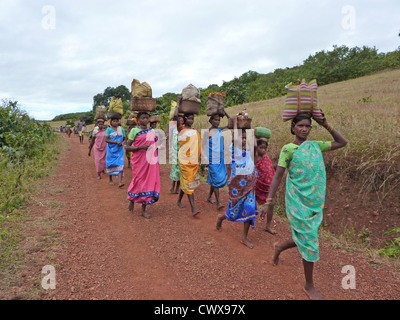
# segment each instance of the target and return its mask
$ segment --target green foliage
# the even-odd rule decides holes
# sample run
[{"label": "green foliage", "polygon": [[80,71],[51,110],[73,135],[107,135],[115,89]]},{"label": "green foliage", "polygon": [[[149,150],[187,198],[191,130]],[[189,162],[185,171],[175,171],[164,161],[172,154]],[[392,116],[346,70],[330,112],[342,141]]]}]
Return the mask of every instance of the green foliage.
[{"label": "green foliage", "polygon": [[26,158],[31,158],[42,154],[43,152],[45,143],[54,138],[54,135],[49,125],[45,123],[39,123],[30,118],[25,112],[20,110],[17,101],[4,100],[0,109],[0,155],[6,156],[9,160],[14,161],[24,160]]},{"label": "green foliage", "polygon": [[[124,107],[124,111],[125,113],[128,107],[129,109],[130,104],[131,94],[129,90],[126,86],[122,85],[119,86],[115,88],[113,87],[108,87],[103,91],[105,92],[97,94],[93,98],[93,110],[95,113],[95,107],[98,106],[103,105],[107,107],[108,108],[110,102],[112,97],[121,98],[124,103],[125,101]],[[130,102],[127,105],[126,102]]]},{"label": "green foliage", "polygon": [[94,112],[92,111],[87,111],[89,112],[84,112],[70,113],[56,116],[52,121],[67,121],[67,125],[68,124],[72,126],[75,126],[76,122],[81,118],[87,123],[85,124],[90,124],[94,123]]},{"label": "green foliage", "polygon": [[[385,248],[379,250],[378,253],[384,256],[390,257],[393,258],[400,258],[400,237],[387,241],[388,246]],[[399,227],[388,230],[384,233],[387,235],[391,235],[396,233],[400,233],[400,227]]]}]

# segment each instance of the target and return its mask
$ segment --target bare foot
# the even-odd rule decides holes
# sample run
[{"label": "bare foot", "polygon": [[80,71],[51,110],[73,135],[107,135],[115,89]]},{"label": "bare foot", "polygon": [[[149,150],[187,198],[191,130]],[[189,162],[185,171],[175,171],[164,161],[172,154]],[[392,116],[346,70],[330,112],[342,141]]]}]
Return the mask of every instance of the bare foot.
[{"label": "bare foot", "polygon": [[242,239],[242,243],[251,249],[255,248],[254,247],[254,245],[246,239]]},{"label": "bare foot", "polygon": [[114,185],[114,182],[110,181],[109,183],[110,185]]},{"label": "bare foot", "polygon": [[273,245],[274,250],[274,254],[272,263],[274,266],[278,265],[279,261],[279,256],[281,251],[279,247],[278,242],[275,242]]},{"label": "bare foot", "polygon": [[223,204],[219,203],[217,203],[217,208],[218,210],[222,210],[225,206]]},{"label": "bare foot", "polygon": [[133,212],[134,208],[134,202],[132,201],[130,201],[129,205],[128,209],[129,207],[129,211]]},{"label": "bare foot", "polygon": [[118,187],[121,188],[126,184],[122,183],[121,184],[120,183]]},{"label": "bare foot", "polygon": [[314,287],[315,286],[308,286],[306,285],[303,289],[305,293],[306,293],[310,300],[324,300],[322,296],[320,294]]},{"label": "bare foot", "polygon": [[178,189],[176,190],[175,190],[174,194],[179,194],[179,189]]},{"label": "bare foot", "polygon": [[99,180],[101,180],[102,179],[100,175],[96,178]]},{"label": "bare foot", "polygon": [[186,208],[185,207],[179,200],[177,203],[178,207],[182,208]]},{"label": "bare foot", "polygon": [[152,218],[151,217],[151,215],[146,211],[142,211],[142,216],[148,219]]},{"label": "bare foot", "polygon": [[218,216],[217,222],[216,229],[220,231],[222,228],[222,223],[224,216],[222,215],[218,215]]},{"label": "bare foot", "polygon": [[212,204],[214,204],[216,201],[210,198],[208,198],[207,201]]},{"label": "bare foot", "polygon": [[192,215],[195,216],[200,213],[200,210],[195,209],[192,211]]},{"label": "bare foot", "polygon": [[265,228],[263,230],[273,235],[277,235],[275,234],[277,233],[275,229],[273,229],[269,226],[265,226]]}]

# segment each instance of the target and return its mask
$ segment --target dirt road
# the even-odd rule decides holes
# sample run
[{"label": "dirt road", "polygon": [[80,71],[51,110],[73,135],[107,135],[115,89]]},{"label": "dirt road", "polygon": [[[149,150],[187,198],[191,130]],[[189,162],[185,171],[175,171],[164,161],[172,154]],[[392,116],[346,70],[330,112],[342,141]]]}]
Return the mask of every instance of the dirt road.
[{"label": "dirt road", "polygon": [[[51,249],[53,259],[40,262],[55,266],[57,284],[56,289],[42,292],[42,299],[89,299],[201,300],[207,299],[253,300],[308,299],[303,291],[304,279],[301,257],[295,248],[282,254],[278,266],[272,266],[273,243],[290,238],[290,227],[281,219],[276,219],[278,235],[273,236],[261,230],[262,221],[257,219],[255,231],[249,231],[249,239],[255,246],[253,250],[240,243],[243,224],[225,221],[221,231],[216,230],[217,211],[215,206],[207,202],[208,185],[202,184],[194,195],[201,213],[194,217],[190,214],[188,199],[184,198],[185,210],[176,206],[177,195],[169,193],[171,182],[169,178],[170,165],[160,165],[162,189],[159,202],[147,208],[153,217],[148,220],[139,215],[140,207],[135,208],[134,213],[129,212],[126,190],[131,178],[131,169],[125,168],[124,189],[109,185],[107,176],[97,181],[93,158],[88,156],[88,142],[80,144],[78,138],[73,136],[69,139],[63,136],[67,147],[60,156],[58,173],[47,182],[43,195],[63,205],[56,229],[60,242]],[[327,299],[400,299],[400,279],[397,270],[369,263],[367,257],[361,254],[332,248],[325,242],[321,242],[321,260],[316,263],[314,274],[316,288]],[[346,289],[342,288],[342,279],[347,275],[341,272],[346,265],[354,266],[356,289]],[[39,205],[33,205],[31,211],[40,216]],[[222,192],[223,201],[227,204],[227,192]]]}]

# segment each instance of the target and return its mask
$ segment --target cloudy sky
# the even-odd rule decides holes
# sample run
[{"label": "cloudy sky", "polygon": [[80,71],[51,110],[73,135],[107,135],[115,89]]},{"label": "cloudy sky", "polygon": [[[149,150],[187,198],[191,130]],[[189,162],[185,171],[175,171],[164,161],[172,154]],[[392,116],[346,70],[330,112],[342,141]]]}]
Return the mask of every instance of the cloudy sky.
[{"label": "cloudy sky", "polygon": [[113,1],[95,0],[0,0],[0,98],[10,98],[18,100],[22,108],[37,120],[49,120],[60,114],[92,110],[93,95],[103,92],[106,87],[124,85],[129,88],[133,78],[147,82],[153,87],[153,97],[159,97],[168,92],[178,93],[189,83],[201,88],[231,80],[250,70],[264,73],[301,64],[309,55],[322,50],[331,50],[333,45],[362,46],[375,46],[381,53],[396,50],[400,45],[400,0],[318,0],[274,0],[117,0]]}]

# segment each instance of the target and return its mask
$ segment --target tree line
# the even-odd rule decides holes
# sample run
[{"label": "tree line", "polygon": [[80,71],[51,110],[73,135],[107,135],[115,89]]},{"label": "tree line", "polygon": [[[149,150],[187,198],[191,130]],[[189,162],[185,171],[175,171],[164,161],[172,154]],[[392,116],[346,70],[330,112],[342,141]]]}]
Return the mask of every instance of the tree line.
[{"label": "tree line", "polygon": [[[299,79],[316,79],[319,85],[323,85],[356,78],[374,73],[383,70],[400,68],[400,46],[396,51],[385,53],[379,53],[377,48],[367,46],[350,48],[344,45],[340,46],[334,45],[332,50],[323,50],[309,56],[301,65],[283,69],[279,68],[267,74],[262,74],[251,70],[229,81],[223,81],[223,85],[212,84],[205,88],[199,88],[201,93],[201,105],[200,114],[206,114],[206,101],[209,93],[222,91],[226,93],[225,106],[228,107],[245,103],[265,100],[285,95],[286,93],[285,85],[291,82],[295,82]],[[121,85],[117,87],[108,87],[101,93],[96,94],[93,98],[93,109],[83,115],[87,123],[92,123],[96,106],[103,105],[108,106],[111,97],[117,96],[122,98],[125,113],[129,113],[131,93],[127,86]],[[168,92],[157,98],[157,112],[166,115],[170,112],[171,100],[177,100],[179,93]],[[58,116],[53,120],[67,120]]]}]

